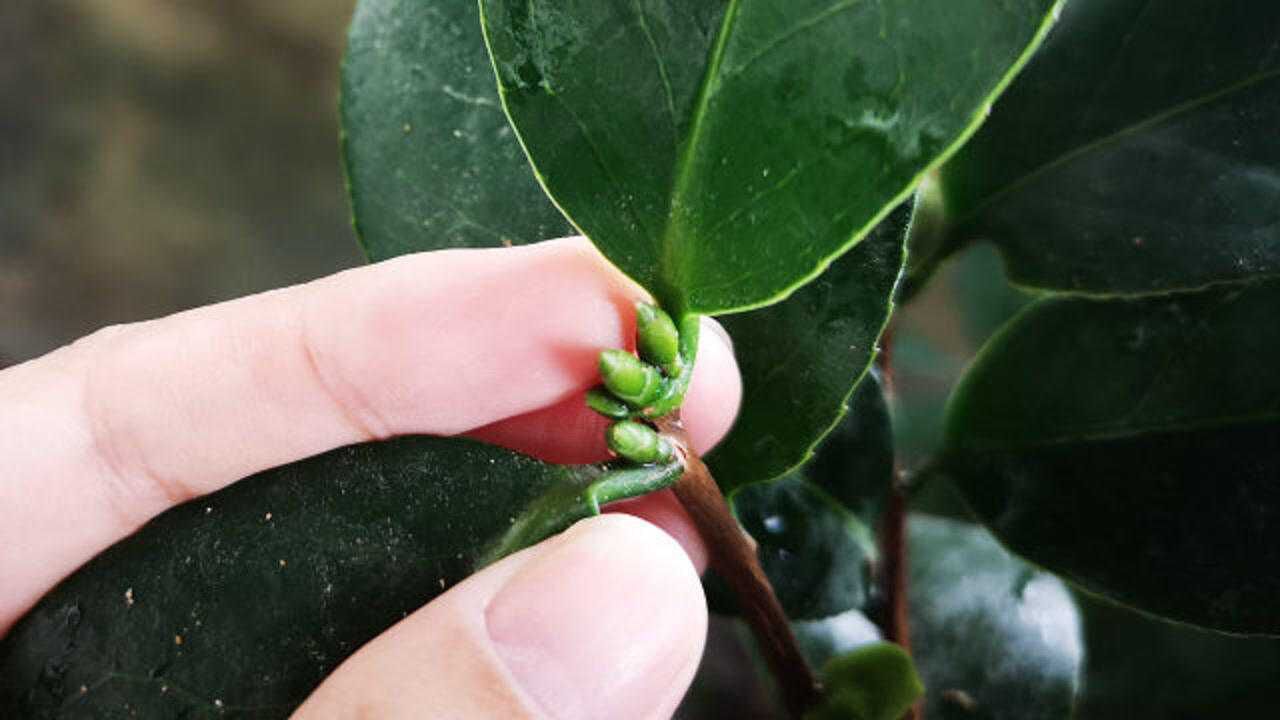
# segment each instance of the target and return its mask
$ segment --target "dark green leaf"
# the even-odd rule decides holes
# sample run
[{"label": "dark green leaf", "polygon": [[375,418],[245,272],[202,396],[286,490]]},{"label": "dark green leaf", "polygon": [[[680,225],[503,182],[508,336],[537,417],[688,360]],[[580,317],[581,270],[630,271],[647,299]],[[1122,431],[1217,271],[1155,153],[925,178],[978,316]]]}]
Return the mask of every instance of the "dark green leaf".
[{"label": "dark green leaf", "polygon": [[1136,293],[1188,288],[1280,271],[1280,135],[1276,126],[1280,103],[1280,14],[1268,0],[1071,0],[1053,34],[971,142],[944,168],[945,188],[956,241],[989,237],[1001,247],[1016,282],[1040,287],[1096,293]]},{"label": "dark green leaf", "polygon": [[[744,527],[757,540],[759,557],[785,608],[793,618],[822,618],[867,605],[871,565],[877,553],[873,531],[891,484],[893,467],[892,444],[887,410],[877,377],[869,373],[854,394],[851,411],[831,437],[821,446],[813,465],[771,483],[746,485],[729,494],[731,506]],[[719,612],[736,612],[736,604],[712,572],[707,575],[707,589],[711,607]]]},{"label": "dark green leaf", "polygon": [[1247,286],[1133,300],[1048,299],[1032,306],[992,340],[957,389],[949,407],[947,465],[978,515],[1015,551],[1094,592],[1165,617],[1230,632],[1280,634],[1280,576],[1260,569],[1280,566],[1280,485],[1280,322],[1280,282],[1270,281]]},{"label": "dark green leaf", "polygon": [[730,499],[733,510],[745,529],[757,540],[760,561],[788,615],[793,618],[822,618],[865,606],[869,592],[871,564],[876,556],[874,536],[869,528],[830,497],[797,474],[773,483],[752,485],[735,492]]},{"label": "dark green leaf", "polygon": [[259,475],[165,513],[90,562],[54,589],[0,643],[0,717],[103,717],[126,707],[139,717],[209,716],[224,713],[246,718],[286,717],[333,668],[362,645],[497,555],[523,547],[599,511],[599,503],[648,492],[670,483],[679,470],[647,468],[609,476],[598,466],[554,466],[469,440],[416,437],[341,449]]},{"label": "dark green leaf", "polygon": [[[743,401],[732,432],[706,459],[718,482],[727,489],[776,478],[796,468],[811,457],[815,447],[846,412],[854,386],[863,378],[875,355],[879,338],[893,309],[892,295],[903,263],[903,242],[911,211],[908,203],[894,212],[860,245],[834,262],[828,271],[780,304],[746,314],[725,317],[721,320],[733,339],[743,380]],[[871,407],[863,411],[870,431],[881,411]],[[889,452],[887,444],[873,452]]]},{"label": "dark green leaf", "polygon": [[502,111],[479,23],[479,12],[475,0],[360,0],[350,27],[348,47],[342,70],[343,151],[356,229],[368,257],[375,261],[410,252],[455,247],[482,247],[523,243],[572,234],[572,229],[539,187]]},{"label": "dark green leaf", "polygon": [[887,501],[893,480],[894,466],[894,452],[891,422],[879,375],[873,370],[863,378],[850,401],[850,410],[842,422],[823,442],[812,462],[805,470],[805,475],[815,484],[870,527],[876,526]]},{"label": "dark green leaf", "polygon": [[775,301],[811,277],[868,232],[985,116],[985,108],[1047,30],[1054,0],[910,0],[873,4],[854,0],[561,0],[481,0],[482,15],[505,106],[550,196],[610,259],[678,314],[742,310]]},{"label": "dark green leaf", "polygon": [[1093,720],[1183,720],[1197,718],[1269,718],[1280,705],[1280,640],[1232,637],[1153,619],[1082,594],[1077,599],[1083,611],[1087,652],[1083,689],[1077,704],[1077,717]]},{"label": "dark green leaf", "polygon": [[910,620],[916,663],[927,687],[925,717],[942,719],[967,718],[974,720],[1060,720],[1071,717],[1082,659],[1079,614],[1065,586],[1057,579],[1014,558],[978,526],[913,514],[910,519]]}]

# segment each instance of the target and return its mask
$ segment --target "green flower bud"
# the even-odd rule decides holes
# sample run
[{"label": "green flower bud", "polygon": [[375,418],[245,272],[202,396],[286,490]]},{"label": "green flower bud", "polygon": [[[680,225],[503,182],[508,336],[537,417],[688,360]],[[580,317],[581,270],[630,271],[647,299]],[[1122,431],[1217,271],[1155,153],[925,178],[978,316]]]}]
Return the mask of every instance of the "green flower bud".
[{"label": "green flower bud", "polygon": [[605,386],[616,396],[634,407],[643,407],[658,397],[662,389],[662,377],[657,369],[625,351],[613,349],[602,351],[599,360],[599,370]]},{"label": "green flower bud", "polygon": [[674,454],[671,447],[652,427],[632,421],[621,421],[612,425],[606,432],[606,437],[609,448],[620,456],[641,464],[661,463],[670,460]]},{"label": "green flower bud", "polygon": [[645,303],[636,303],[638,347],[641,357],[650,362],[665,367],[675,367],[679,360],[679,334],[673,321],[669,315],[657,306]]},{"label": "green flower bud", "polygon": [[610,393],[603,387],[597,387],[587,392],[586,403],[589,408],[606,417],[614,419],[625,419],[630,416],[631,410],[626,404]]}]

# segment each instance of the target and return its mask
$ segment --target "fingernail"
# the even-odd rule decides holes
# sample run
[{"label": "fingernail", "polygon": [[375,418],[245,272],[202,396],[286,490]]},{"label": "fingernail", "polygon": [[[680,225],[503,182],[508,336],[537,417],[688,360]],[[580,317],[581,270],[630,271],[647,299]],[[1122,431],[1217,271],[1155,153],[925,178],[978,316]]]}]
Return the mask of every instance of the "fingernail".
[{"label": "fingernail", "polygon": [[553,549],[518,572],[495,597],[486,611],[487,628],[496,652],[522,690],[547,715],[558,720],[627,717],[649,717],[674,711],[696,668],[705,637],[706,621],[705,603],[693,566],[674,540],[647,522],[623,515],[608,515],[585,521],[570,529]]}]

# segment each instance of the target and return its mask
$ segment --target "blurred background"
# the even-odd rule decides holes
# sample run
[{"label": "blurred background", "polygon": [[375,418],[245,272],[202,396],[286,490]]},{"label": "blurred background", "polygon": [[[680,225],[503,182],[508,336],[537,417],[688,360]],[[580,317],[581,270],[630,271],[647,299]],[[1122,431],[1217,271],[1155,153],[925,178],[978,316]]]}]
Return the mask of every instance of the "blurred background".
[{"label": "blurred background", "polygon": [[106,324],[138,320],[311,278],[360,262],[349,224],[337,143],[337,69],[353,0],[3,0],[0,4],[0,365],[32,358]]}]

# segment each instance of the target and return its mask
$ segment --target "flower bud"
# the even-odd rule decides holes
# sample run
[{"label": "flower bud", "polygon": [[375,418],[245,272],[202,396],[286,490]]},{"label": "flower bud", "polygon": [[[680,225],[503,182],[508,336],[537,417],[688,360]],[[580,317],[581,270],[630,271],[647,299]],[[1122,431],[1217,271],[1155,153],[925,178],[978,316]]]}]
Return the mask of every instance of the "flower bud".
[{"label": "flower bud", "polygon": [[641,464],[661,463],[670,460],[673,455],[672,447],[652,428],[646,425],[632,421],[621,421],[612,425],[606,432],[606,437],[609,448],[618,455]]},{"label": "flower bud", "polygon": [[679,358],[679,334],[673,321],[669,315],[657,306],[646,303],[636,303],[638,347],[641,357],[654,364],[666,367],[675,364]]},{"label": "flower bud", "polygon": [[605,386],[616,396],[634,407],[643,407],[658,397],[662,388],[662,377],[657,369],[625,351],[613,349],[600,352],[599,369]]}]

